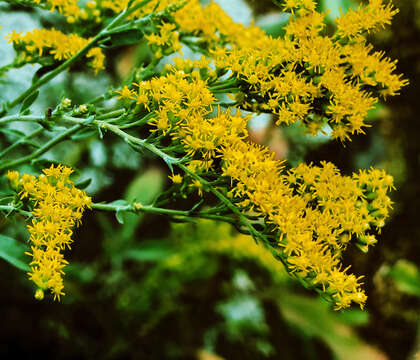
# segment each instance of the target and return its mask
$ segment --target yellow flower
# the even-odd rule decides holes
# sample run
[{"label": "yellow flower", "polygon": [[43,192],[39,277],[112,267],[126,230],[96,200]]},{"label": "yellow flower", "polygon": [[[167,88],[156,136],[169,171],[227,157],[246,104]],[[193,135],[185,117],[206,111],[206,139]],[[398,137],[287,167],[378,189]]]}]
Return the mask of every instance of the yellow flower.
[{"label": "yellow flower", "polygon": [[173,183],[177,184],[181,184],[183,180],[183,177],[179,174],[172,174],[174,175],[170,175],[169,177],[172,181]]},{"label": "yellow flower", "polygon": [[30,264],[31,270],[28,274],[30,279],[36,284],[37,288],[35,295],[37,299],[42,300],[45,289],[49,289],[54,296],[54,300],[60,300],[60,296],[64,295],[63,274],[63,269],[68,263],[64,258],[62,251],[70,247],[71,242],[72,228],[80,223],[81,217],[85,208],[90,206],[91,200],[84,191],[77,189],[69,178],[73,170],[62,165],[52,166],[43,170],[43,174],[38,177],[24,174],[20,178],[17,172],[8,172],[7,177],[18,182],[17,191],[21,192],[21,198],[28,198],[34,205],[32,223],[27,225],[30,235],[31,251],[26,253],[33,258]]},{"label": "yellow flower", "polygon": [[114,92],[121,95],[117,98],[120,99],[131,99],[135,98],[133,96],[134,91],[130,89],[129,89],[127,85],[125,85],[120,91],[116,91]]},{"label": "yellow flower", "polygon": [[[86,39],[81,37],[76,34],[65,34],[53,28],[51,29],[36,29],[23,35],[12,32],[9,36],[10,41],[14,41],[17,52],[26,58],[28,62],[36,62],[39,56],[43,56],[52,55],[55,60],[61,61],[69,59],[81,50],[88,43],[90,39]],[[99,47],[94,47],[86,54],[86,58],[92,59],[88,64],[94,69],[95,74],[104,69],[104,65],[105,57],[102,51]]]}]

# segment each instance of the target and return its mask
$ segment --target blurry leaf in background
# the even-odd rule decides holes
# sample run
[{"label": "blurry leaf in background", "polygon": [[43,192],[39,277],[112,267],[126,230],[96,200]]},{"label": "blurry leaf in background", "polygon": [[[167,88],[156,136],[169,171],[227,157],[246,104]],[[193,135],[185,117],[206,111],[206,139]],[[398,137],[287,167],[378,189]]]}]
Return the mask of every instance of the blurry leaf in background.
[{"label": "blurry leaf in background", "polygon": [[218,305],[216,310],[224,316],[228,330],[228,334],[234,338],[241,338],[246,335],[246,331],[254,331],[258,333],[266,333],[268,330],[265,319],[264,312],[260,303],[255,297],[245,294],[243,295],[239,295],[232,297]]},{"label": "blurry leaf in background", "polygon": [[[116,211],[115,216],[120,226],[107,232],[104,244],[107,253],[111,260],[115,265],[119,265],[126,259],[141,261],[153,260],[153,257],[160,256],[165,257],[168,253],[167,249],[153,249],[140,245],[135,236],[136,231],[145,216],[141,213],[136,214],[124,211]],[[136,202],[146,205],[152,204],[153,202],[162,191],[166,178],[163,172],[158,168],[151,168],[143,172],[133,179],[127,187],[122,200],[113,201],[111,204],[124,206]]]},{"label": "blurry leaf in background", "polygon": [[71,277],[75,277],[76,281],[81,283],[86,284],[90,283],[95,280],[96,275],[97,277],[97,272],[94,266],[75,262],[72,262],[66,266],[66,273]]},{"label": "blurry leaf in background", "polygon": [[[286,127],[281,128],[283,134],[289,145],[287,150],[287,162],[292,166],[297,166],[299,163],[304,162],[307,153],[323,144],[330,142],[331,140],[330,136],[321,132],[314,136],[306,134],[302,131],[302,127],[300,122],[298,121]],[[323,131],[328,133],[330,129],[327,125]]]},{"label": "blurry leaf in background", "polygon": [[[151,205],[153,202],[161,192],[163,188],[165,180],[165,175],[159,168],[151,168],[142,173],[133,180],[128,186],[124,195],[124,199],[130,203],[135,202],[141,203],[143,205]],[[126,239],[132,237],[137,227],[142,220],[143,216],[142,214],[123,213],[124,225],[122,231],[122,236]]]},{"label": "blurry leaf in background", "polygon": [[122,169],[139,170],[141,165],[141,157],[138,152],[134,152],[128,144],[124,142],[118,142],[114,144],[110,150],[112,151],[111,158],[112,166],[118,169]]},{"label": "blurry leaf in background", "polygon": [[[343,319],[340,314],[332,311],[329,304],[320,298],[310,298],[288,292],[282,292],[281,298],[277,303],[284,317],[289,324],[297,329],[306,336],[320,338],[331,348],[337,359],[342,360],[386,360],[385,356],[377,350],[363,343],[349,325],[359,322],[365,324],[368,319],[367,317],[361,317],[358,309],[353,317],[350,315]],[[347,314],[351,314],[354,310],[347,310]]]},{"label": "blurry leaf in background", "polygon": [[401,259],[396,262],[386,273],[393,279],[398,290],[404,293],[409,295],[420,296],[420,272],[417,266],[413,263],[405,259]]},{"label": "blurry leaf in background", "polygon": [[107,155],[105,146],[103,142],[98,140],[94,140],[96,141],[91,142],[89,148],[89,152],[91,160],[92,165],[100,167],[106,165],[107,161]]},{"label": "blurry leaf in background", "polygon": [[259,17],[256,23],[261,28],[269,35],[275,37],[279,37],[285,34],[284,26],[288,21],[290,15],[288,13],[276,12],[270,12],[272,13],[265,14]]},{"label": "blurry leaf in background", "polygon": [[320,0],[319,2],[321,9],[322,12],[327,12],[329,9],[328,17],[329,19],[334,21],[336,18],[340,16],[340,12],[345,13],[351,8],[355,8],[355,1],[351,0]]},{"label": "blurry leaf in background", "polygon": [[147,241],[143,241],[139,244],[133,245],[129,249],[125,250],[121,256],[126,260],[133,260],[142,262],[145,261],[160,261],[165,259],[169,257],[175,253],[175,249],[168,242],[160,240],[151,240]]},{"label": "blurry leaf in background", "polygon": [[29,247],[19,242],[14,239],[0,234],[0,258],[8,262],[12,265],[24,271],[31,271],[27,263],[29,258],[24,253],[29,250]]}]

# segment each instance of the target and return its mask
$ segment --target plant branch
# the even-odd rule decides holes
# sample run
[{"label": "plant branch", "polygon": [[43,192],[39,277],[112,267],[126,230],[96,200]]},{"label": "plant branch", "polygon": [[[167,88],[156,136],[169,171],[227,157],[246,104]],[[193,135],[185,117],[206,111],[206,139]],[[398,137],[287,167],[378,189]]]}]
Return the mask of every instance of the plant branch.
[{"label": "plant branch", "polygon": [[197,212],[186,210],[180,210],[155,207],[151,205],[143,205],[135,202],[127,205],[115,205],[111,203],[106,204],[102,203],[95,203],[91,205],[92,209],[117,212],[120,211],[124,211],[136,213],[154,213],[163,215],[167,215],[173,217],[179,217],[192,219],[195,218],[202,218],[222,221],[227,222],[234,224],[236,223],[235,219],[230,217],[206,213],[207,212]]},{"label": "plant branch", "polygon": [[9,146],[2,151],[0,153],[0,158],[4,157],[4,156],[19,145],[27,143],[28,140],[38,135],[44,131],[46,130],[42,127],[40,127],[31,133],[22,138],[19,139]]},{"label": "plant branch", "polygon": [[76,125],[72,127],[61,133],[57,136],[53,138],[44,145],[34,152],[22,158],[10,161],[5,162],[0,165],[0,172],[7,169],[26,163],[34,159],[48,151],[52,147],[68,137],[72,135],[78,131],[84,126],[80,125]]}]

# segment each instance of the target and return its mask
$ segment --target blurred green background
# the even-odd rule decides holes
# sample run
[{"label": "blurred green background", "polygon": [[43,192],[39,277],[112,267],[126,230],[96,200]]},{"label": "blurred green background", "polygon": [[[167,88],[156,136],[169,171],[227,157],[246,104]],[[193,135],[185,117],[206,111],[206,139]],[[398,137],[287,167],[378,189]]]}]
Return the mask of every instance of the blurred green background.
[{"label": "blurred green background", "polygon": [[[272,127],[270,118],[260,116],[251,123],[253,140],[269,145],[280,158],[286,157],[292,166],[304,161],[330,160],[347,175],[359,168],[381,167],[394,176],[397,189],[392,195],[395,204],[392,218],[383,230],[378,244],[366,254],[349,247],[345,260],[356,274],[364,274],[368,301],[365,312],[355,308],[341,313],[332,311],[329,304],[290,279],[264,249],[256,246],[251,238],[238,234],[228,225],[211,222],[173,224],[164,216],[122,214],[117,220],[113,214],[87,212],[80,228],[76,231],[74,247],[66,256],[70,263],[66,270],[65,286],[67,294],[59,304],[48,299],[38,303],[33,297],[33,285],[19,268],[11,266],[2,246],[14,247],[18,259],[27,236],[24,222],[18,218],[10,219],[0,218],[0,284],[2,291],[0,314],[0,358],[28,359],[41,357],[47,359],[255,359],[415,359],[420,347],[420,229],[418,217],[420,198],[420,160],[418,84],[420,80],[420,0],[395,0],[394,4],[400,9],[391,26],[369,38],[376,46],[398,61],[398,69],[411,83],[400,94],[369,113],[372,126],[364,136],[356,136],[344,146],[325,137],[313,138],[303,135],[298,125],[280,129]],[[59,160],[80,170],[78,181],[88,180],[87,191],[96,201],[122,199],[151,203],[168,186],[167,171],[163,165],[147,156],[132,152],[127,145],[112,137],[87,137],[76,141],[66,141],[43,156],[48,160]],[[77,68],[63,74],[44,87],[34,106],[34,112],[42,113],[49,106],[54,107],[64,94],[78,104],[103,93],[111,86],[118,86],[130,68],[146,50],[141,44],[136,48],[112,50],[107,54],[107,73],[96,77]],[[3,37],[11,30],[29,30],[41,26],[65,27],[64,20],[54,14],[0,3],[0,66],[12,61],[15,52]],[[219,0],[219,4],[238,22],[249,23],[252,18],[270,34],[279,36],[286,17],[268,0]],[[0,78],[0,101],[9,100],[28,87],[37,66],[27,65]],[[323,0],[319,2],[320,10],[331,9],[328,20],[333,21],[341,9],[358,6],[354,0]],[[29,132],[26,124],[0,130],[1,148],[13,141],[16,131]],[[198,199],[173,198],[177,206],[187,208]],[[0,193],[6,192],[6,182],[1,178]]]}]

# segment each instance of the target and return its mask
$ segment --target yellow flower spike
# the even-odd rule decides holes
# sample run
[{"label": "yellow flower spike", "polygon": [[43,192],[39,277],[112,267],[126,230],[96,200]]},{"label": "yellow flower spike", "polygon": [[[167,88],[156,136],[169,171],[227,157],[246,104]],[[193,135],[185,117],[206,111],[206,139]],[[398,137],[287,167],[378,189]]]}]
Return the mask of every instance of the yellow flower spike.
[{"label": "yellow flower spike", "polygon": [[[8,37],[10,42],[18,43],[18,52],[29,62],[38,60],[36,59],[44,54],[52,55],[55,60],[61,61],[69,59],[82,49],[90,40],[81,37],[76,34],[65,34],[53,28],[51,29],[36,29],[23,35],[13,32]],[[104,65],[105,57],[102,51],[98,46],[94,48],[90,49],[86,56],[87,59],[92,59],[89,63],[96,73],[104,69]]]},{"label": "yellow flower spike", "polygon": [[34,205],[32,222],[26,226],[30,234],[31,251],[24,253],[32,257],[30,264],[31,270],[28,274],[29,278],[37,285],[38,289],[35,294],[35,299],[42,300],[44,296],[44,290],[49,289],[54,296],[54,300],[60,300],[60,296],[64,296],[63,287],[63,269],[68,263],[64,258],[63,252],[66,247],[70,249],[72,231],[73,227],[79,225],[84,209],[90,206],[91,200],[84,191],[77,189],[69,178],[73,170],[62,165],[51,165],[51,167],[43,170],[43,174],[37,177],[24,173],[19,179],[14,172],[9,172],[7,176],[19,182],[16,191],[20,191],[21,198],[28,198]]}]

